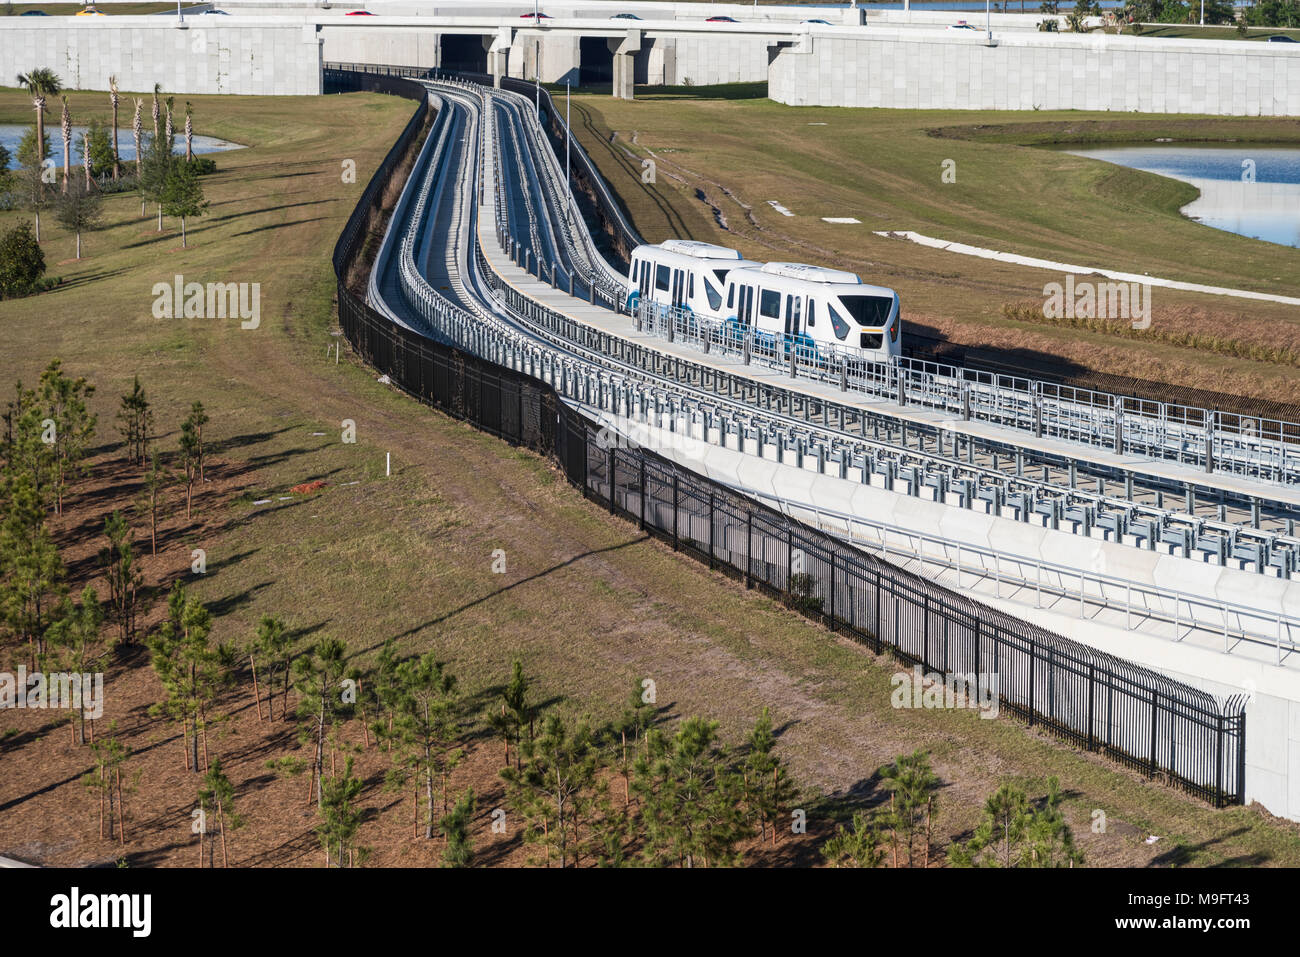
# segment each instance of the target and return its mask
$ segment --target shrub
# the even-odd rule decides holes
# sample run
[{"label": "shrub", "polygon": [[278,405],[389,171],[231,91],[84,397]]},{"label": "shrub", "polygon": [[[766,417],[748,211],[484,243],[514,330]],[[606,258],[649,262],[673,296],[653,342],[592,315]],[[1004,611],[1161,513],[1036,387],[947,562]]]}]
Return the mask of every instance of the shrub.
[{"label": "shrub", "polygon": [[191,168],[196,175],[207,175],[216,172],[217,166],[215,160],[210,157],[204,156],[196,156],[188,161]]},{"label": "shrub", "polygon": [[28,222],[22,221],[0,236],[0,298],[11,298],[35,291],[46,269],[44,255]]}]

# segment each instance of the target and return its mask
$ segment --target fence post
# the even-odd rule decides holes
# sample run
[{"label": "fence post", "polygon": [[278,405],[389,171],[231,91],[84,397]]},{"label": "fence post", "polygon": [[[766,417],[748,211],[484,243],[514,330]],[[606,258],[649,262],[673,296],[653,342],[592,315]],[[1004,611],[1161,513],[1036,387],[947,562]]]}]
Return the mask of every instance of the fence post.
[{"label": "fence post", "polygon": [[673,518],[672,523],[673,545],[674,550],[678,550],[679,545],[678,524],[679,486],[678,474],[674,469],[673,476]]},{"label": "fence post", "polygon": [[1235,803],[1244,805],[1245,749],[1245,728],[1246,716],[1243,708],[1236,720],[1237,745],[1236,749],[1237,761],[1236,790]]},{"label": "fence post", "polygon": [[746,581],[746,588],[753,588],[753,513],[752,509],[747,509],[747,538]]},{"label": "fence post", "polygon": [[1036,684],[1035,652],[1036,644],[1032,639],[1029,643],[1029,704],[1028,725],[1033,727],[1036,702],[1035,688]]},{"label": "fence post", "polygon": [[646,503],[647,495],[645,457],[643,453],[639,458],[640,503],[640,513],[639,524],[640,530],[644,532],[646,528]]},{"label": "fence post", "polygon": [[710,485],[708,517],[709,523],[709,566],[711,570],[715,568],[714,554],[715,538],[715,496]]},{"label": "fence post", "polygon": [[1223,789],[1222,785],[1224,756],[1224,724],[1227,716],[1219,715],[1216,721],[1215,779],[1215,807],[1221,807],[1223,800]]},{"label": "fence post", "polygon": [[882,642],[880,636],[880,616],[881,594],[881,576],[878,567],[875,571],[875,598],[872,609],[873,613],[873,622],[872,633],[875,644],[875,653],[880,654],[882,650]]},{"label": "fence post", "polygon": [[1157,768],[1157,747],[1158,715],[1158,706],[1159,696],[1158,691],[1153,689],[1152,694],[1151,748],[1150,749],[1150,775],[1154,778]]},{"label": "fence post", "polygon": [[787,577],[785,590],[788,594],[792,594],[793,588],[791,580],[793,576],[793,526],[787,523]]},{"label": "fence post", "polygon": [[835,585],[836,579],[835,550],[833,542],[829,550],[830,577],[829,590],[829,627],[833,634],[836,630],[836,605],[835,601],[836,593]]},{"label": "fence post", "polygon": [[1087,746],[1088,750],[1092,750],[1095,745],[1093,726],[1094,713],[1095,665],[1090,664],[1088,671],[1088,700],[1087,719],[1088,723],[1087,742]]},{"label": "fence post", "polygon": [[588,491],[589,487],[589,477],[588,473],[589,461],[588,447],[589,439],[588,431],[584,424],[582,431],[583,436],[582,455],[582,490],[585,498],[589,497]]},{"label": "fence post", "polygon": [[928,642],[929,622],[929,595],[923,592],[922,597],[923,621],[923,649],[922,662],[927,667],[931,667],[929,656]]},{"label": "fence post", "polygon": [[608,476],[608,489],[609,503],[608,507],[610,514],[615,514],[616,484],[615,480],[616,474],[616,449],[612,445],[608,452],[607,468]]}]

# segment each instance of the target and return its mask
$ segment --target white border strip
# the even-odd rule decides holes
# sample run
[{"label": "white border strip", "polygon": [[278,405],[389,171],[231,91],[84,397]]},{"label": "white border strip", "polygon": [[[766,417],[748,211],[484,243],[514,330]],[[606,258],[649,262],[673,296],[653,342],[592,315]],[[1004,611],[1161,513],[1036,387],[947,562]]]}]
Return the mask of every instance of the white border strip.
[{"label": "white border strip", "polygon": [[927,247],[1019,265],[1081,275],[1096,274],[1110,279],[1207,294],[1226,296],[1300,306],[1300,298],[1184,282],[1087,266],[1081,266],[1024,256],[928,237],[912,231],[873,231],[874,235],[886,238],[902,238]]}]

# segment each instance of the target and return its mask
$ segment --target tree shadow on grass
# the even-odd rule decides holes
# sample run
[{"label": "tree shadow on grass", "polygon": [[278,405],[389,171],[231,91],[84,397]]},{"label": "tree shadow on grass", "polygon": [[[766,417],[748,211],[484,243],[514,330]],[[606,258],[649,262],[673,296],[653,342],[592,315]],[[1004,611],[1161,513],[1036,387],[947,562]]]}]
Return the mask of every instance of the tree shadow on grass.
[{"label": "tree shadow on grass", "polygon": [[[1250,829],[1243,826],[1196,843],[1178,844],[1148,861],[1147,867],[1182,867],[1194,865],[1197,854],[1222,843],[1228,839],[1246,834]],[[1249,854],[1243,854],[1217,862],[1216,867],[1259,867],[1272,860],[1272,855],[1266,852],[1256,852]]]},{"label": "tree shadow on grass", "polygon": [[[525,585],[546,577],[556,572],[575,564],[585,558],[619,550],[649,541],[649,535],[641,535],[621,543],[599,549],[592,549],[581,553],[541,571],[535,573],[466,603],[455,609],[444,613],[392,636],[393,641],[414,636],[428,628],[442,624],[455,617],[492,599]],[[363,653],[375,650],[383,645],[382,640],[358,652]]]},{"label": "tree shadow on grass", "polygon": [[91,283],[113,278],[126,272],[124,267],[94,272],[80,273],[69,277],[65,276],[57,287],[48,291],[52,293],[67,290]]},{"label": "tree shadow on grass", "polygon": [[327,217],[317,217],[308,219],[269,224],[232,234],[231,238],[242,236],[251,235],[266,231],[284,228],[311,223],[313,222],[324,221]]}]

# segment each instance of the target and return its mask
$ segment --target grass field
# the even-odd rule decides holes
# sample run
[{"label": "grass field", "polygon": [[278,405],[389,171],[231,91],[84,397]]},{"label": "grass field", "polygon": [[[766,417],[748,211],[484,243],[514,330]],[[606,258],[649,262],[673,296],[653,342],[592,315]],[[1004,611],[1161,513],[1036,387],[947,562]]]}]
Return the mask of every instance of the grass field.
[{"label": "grass field", "polygon": [[1250,27],[1245,36],[1240,35],[1234,26],[1206,26],[1159,25],[1143,27],[1142,37],[1219,40],[1238,40],[1266,42],[1268,37],[1278,35],[1288,36],[1300,41],[1300,29],[1290,28]]},{"label": "grass field", "polygon": [[[1300,342],[1300,309],[1154,288],[1152,327],[1120,342],[1105,333],[1058,329],[1006,317],[1003,306],[1028,302],[1042,306],[1044,283],[1063,278],[1049,271],[1010,266],[871,235],[876,230],[902,230],[1052,260],[1293,296],[1300,295],[1300,250],[1260,242],[1200,225],[1178,212],[1197,195],[1193,187],[1174,180],[1038,147],[1066,143],[1122,143],[1166,137],[1181,141],[1300,145],[1300,121],[1081,113],[942,112],[788,107],[764,98],[763,84],[687,90],[639,89],[633,102],[590,93],[573,97],[575,131],[650,243],[674,236],[723,243],[759,260],[785,259],[841,266],[900,291],[905,321],[918,331],[1011,352],[1021,364],[1058,356],[1087,369],[1292,402],[1300,400],[1300,381],[1290,348]],[[1215,353],[1182,347],[1168,340],[1189,330],[1219,340]],[[641,161],[652,157],[656,165],[656,183],[643,183]],[[822,217],[856,217],[861,225],[827,224]],[[795,215],[785,217],[768,203],[780,203]],[[947,162],[956,182],[941,178]]]},{"label": "grass field", "polygon": [[[195,98],[196,128],[249,146],[217,157],[219,172],[203,180],[213,207],[190,231],[193,247],[182,252],[173,222],[160,235],[131,195],[107,200],[109,227],[86,238],[87,259],[71,263],[72,238],[48,225],[45,253],[65,285],[38,298],[0,303],[0,383],[34,380],[52,355],[98,385],[99,443],[94,470],[54,528],[76,586],[95,577],[103,513],[130,505],[140,482],[123,464],[112,422],[118,399],[138,372],[157,407],[160,448],[175,448],[178,421],[195,398],[208,408],[212,464],[190,525],[173,497],[158,556],[144,561],[150,587],[184,578],[217,616],[213,638],[243,647],[263,613],[284,616],[303,646],[326,633],[344,639],[360,662],[393,636],[407,654],[436,648],[476,705],[492,702],[517,655],[534,681],[534,700],[600,720],[617,713],[635,679],[653,677],[666,718],[700,714],[719,721],[727,741],[737,742],[765,704],[772,706],[782,752],[806,790],[811,834],[748,855],[755,863],[807,862],[849,800],[875,800],[879,767],[900,753],[927,747],[944,784],[935,824],[938,845],[974,826],[982,800],[1006,779],[1041,795],[1047,775],[1059,775],[1078,840],[1092,864],[1300,864],[1300,829],[1251,807],[1217,811],[1092,755],[1083,755],[1012,720],[982,721],[971,712],[894,710],[889,704],[891,664],[652,541],[583,500],[547,463],[413,403],[346,355],[339,365],[324,355],[335,323],[329,252],[364,183],[410,114],[410,102],[378,95],[312,99]],[[90,768],[89,752],[70,743],[68,728],[35,711],[0,713],[0,851],[56,865],[125,860],[134,866],[192,864],[197,853],[189,828],[196,787],[174,727],[146,715],[159,687],[139,652],[108,670],[106,713],[134,753],[126,848],[97,837],[94,799],[78,780]],[[259,723],[246,684],[228,695],[210,742],[235,784],[248,826],[231,837],[232,864],[319,865],[303,778],[280,779],[265,768],[266,759],[302,753],[287,725]],[[369,816],[360,837],[378,864],[435,864],[441,844],[411,838],[411,797],[382,790],[386,758],[372,748],[358,755]],[[262,282],[262,326],[242,331],[235,320],[156,320],[151,315],[152,285],[180,273],[188,279]],[[473,784],[481,797],[473,837],[484,863],[520,863],[526,858],[516,831],[494,841],[487,816],[502,800],[499,745],[477,724],[451,790]],[[0,123],[25,120],[26,98],[0,92]],[[107,97],[75,93],[74,116],[81,122]],[[287,489],[314,478],[330,484],[315,497],[292,496]],[[207,576],[189,575],[192,548],[207,550]],[[340,442],[344,418],[357,423],[357,444]],[[1106,833],[1089,832],[1094,808],[1107,813]],[[357,183],[344,183],[339,173],[347,159],[356,160]],[[506,575],[491,573],[493,550],[507,554]],[[0,229],[23,216],[3,212]]]}]

